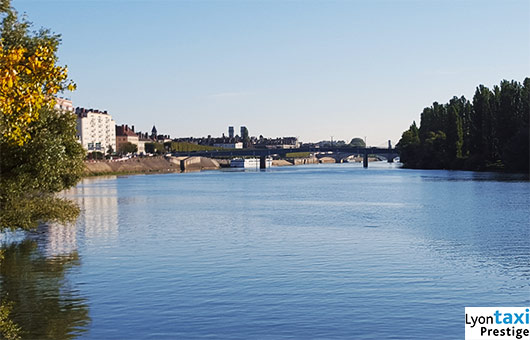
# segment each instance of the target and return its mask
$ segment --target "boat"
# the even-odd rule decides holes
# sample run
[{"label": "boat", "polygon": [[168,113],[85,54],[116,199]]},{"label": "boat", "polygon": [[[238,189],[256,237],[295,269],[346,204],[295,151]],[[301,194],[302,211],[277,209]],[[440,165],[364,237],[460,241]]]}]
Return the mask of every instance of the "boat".
[{"label": "boat", "polygon": [[[230,167],[235,168],[256,169],[260,169],[260,159],[258,158],[235,158],[230,161]],[[271,167],[272,163],[272,159],[270,158],[266,158],[265,161],[265,167],[267,168]]]}]

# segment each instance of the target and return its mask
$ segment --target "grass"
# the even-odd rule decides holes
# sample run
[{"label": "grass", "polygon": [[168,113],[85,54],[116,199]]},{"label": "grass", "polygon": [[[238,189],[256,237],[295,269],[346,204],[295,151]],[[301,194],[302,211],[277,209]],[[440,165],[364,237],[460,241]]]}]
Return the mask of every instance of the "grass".
[{"label": "grass", "polygon": [[310,156],[310,152],[291,152],[293,153],[288,153],[286,154],[286,158],[306,158]]}]

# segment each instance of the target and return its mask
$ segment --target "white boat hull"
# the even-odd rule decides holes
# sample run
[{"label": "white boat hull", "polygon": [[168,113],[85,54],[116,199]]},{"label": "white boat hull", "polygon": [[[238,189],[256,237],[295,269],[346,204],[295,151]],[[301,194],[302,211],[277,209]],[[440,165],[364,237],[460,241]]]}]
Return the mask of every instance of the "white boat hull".
[{"label": "white boat hull", "polygon": [[[237,159],[232,159],[230,162],[230,167],[235,168],[256,169],[260,169],[260,159],[256,158],[249,158],[243,159],[239,158]],[[271,167],[272,163],[272,159],[268,158],[267,158],[265,162],[266,168],[267,168]]]}]

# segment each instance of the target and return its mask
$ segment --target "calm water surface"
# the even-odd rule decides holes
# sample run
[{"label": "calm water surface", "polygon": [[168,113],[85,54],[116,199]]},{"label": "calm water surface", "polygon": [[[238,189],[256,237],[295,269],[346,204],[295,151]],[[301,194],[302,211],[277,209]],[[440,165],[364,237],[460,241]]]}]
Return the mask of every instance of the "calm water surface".
[{"label": "calm water surface", "polygon": [[464,335],[464,306],[521,306],[530,304],[530,183],[516,176],[467,172],[404,170],[385,164],[371,164],[369,169],[349,164],[276,168],[263,172],[211,172],[86,179],[66,194],[83,208],[77,225],[68,227],[51,225],[29,235],[29,240],[4,246],[7,255],[1,270],[2,293],[16,302],[13,318],[29,330],[25,337],[100,339],[186,339],[209,338],[236,339],[462,339]]}]

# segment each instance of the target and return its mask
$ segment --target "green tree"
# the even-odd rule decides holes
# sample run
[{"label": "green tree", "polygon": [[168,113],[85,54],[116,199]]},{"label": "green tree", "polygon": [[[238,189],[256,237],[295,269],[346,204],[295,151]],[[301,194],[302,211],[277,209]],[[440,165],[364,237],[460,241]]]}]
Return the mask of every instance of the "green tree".
[{"label": "green tree", "polygon": [[84,173],[84,162],[85,152],[75,137],[76,117],[71,114],[58,112],[52,109],[42,109],[38,120],[31,123],[29,130],[32,137],[23,146],[15,145],[6,141],[0,142],[0,230],[21,228],[26,229],[36,227],[39,222],[54,221],[66,222],[72,221],[77,217],[78,209],[76,205],[69,201],[57,197],[53,194],[75,185]]},{"label": "green tree", "polygon": [[529,87],[530,83],[530,79],[526,78],[522,84],[512,81],[511,82],[505,81],[501,82],[500,93],[499,113],[500,119],[503,123],[498,127],[499,131],[499,138],[501,153],[501,161],[508,170],[521,170],[527,172],[529,171],[529,131],[530,109],[528,104],[530,99]]},{"label": "green tree", "polygon": [[[18,340],[22,338],[20,336],[21,330],[20,326],[13,321],[11,317],[13,306],[13,302],[6,299],[0,296],[0,338],[8,340]],[[0,249],[0,267],[2,266],[2,262],[5,257],[5,249]]]},{"label": "green tree", "polygon": [[474,170],[491,169],[528,172],[529,162],[530,79],[526,77],[522,84],[518,82],[504,80],[491,90],[482,85],[478,85],[471,103],[463,97],[454,97],[446,104],[435,103],[423,110],[417,137],[413,126],[403,133],[398,146],[405,166],[412,167],[466,169]]},{"label": "green tree", "polygon": [[[20,335],[21,329],[12,319],[11,314],[13,306],[13,302],[6,299],[0,296],[0,335],[2,339],[11,340],[16,340],[20,339]],[[5,256],[5,249],[0,249],[0,269]]]},{"label": "green tree", "polygon": [[464,101],[461,114],[462,124],[463,140],[462,151],[462,155],[464,158],[469,157],[470,153],[471,136],[471,128],[473,111],[473,107],[470,101],[463,97],[460,99]]},{"label": "green tree", "polygon": [[144,146],[145,152],[148,153],[152,154],[155,153],[155,147],[154,143],[145,143]]},{"label": "green tree", "polygon": [[361,138],[353,138],[350,143],[350,146],[354,147],[358,147],[365,148],[366,146],[365,141]]},{"label": "green tree", "polygon": [[123,155],[124,154],[134,153],[137,152],[137,145],[130,142],[128,142],[120,145],[119,149],[118,147],[118,152]]},{"label": "green tree", "polygon": [[499,149],[502,151],[511,138],[512,138],[519,127],[518,125],[523,122],[523,117],[524,115],[522,111],[523,106],[522,95],[522,88],[519,82],[503,80],[500,84],[499,89],[497,107],[497,111],[496,113],[498,118],[497,131],[497,135],[499,142]]},{"label": "green tree", "polygon": [[494,104],[494,95],[487,87],[480,85],[476,90],[473,99],[473,110],[470,128],[470,153],[476,157],[479,157],[490,161],[496,158],[497,150],[495,143],[495,123],[494,108],[492,107]]},{"label": "green tree", "polygon": [[16,340],[20,339],[21,328],[11,319],[11,314],[13,307],[13,301],[7,302],[7,300],[0,302],[0,336],[2,336],[2,339],[11,340]]},{"label": "green tree", "polygon": [[447,111],[445,105],[434,102],[432,106],[428,108],[425,108],[421,115],[419,131],[420,139],[422,142],[429,138],[432,132],[444,131],[446,126],[447,116]]},{"label": "green tree", "polygon": [[165,153],[165,149],[164,144],[156,142],[152,142],[154,143],[145,143],[145,151],[146,153],[155,154],[161,154]]},{"label": "green tree", "polygon": [[104,159],[104,154],[102,152],[98,151],[94,151],[89,153],[88,153],[86,158],[89,160],[100,160]]},{"label": "green tree", "polygon": [[462,120],[459,114],[459,108],[455,105],[449,104],[448,108],[447,127],[446,129],[447,133],[447,149],[448,153],[447,158],[450,159],[458,158],[462,158],[463,134],[462,124]]},{"label": "green tree", "polygon": [[446,134],[442,131],[437,131],[436,133],[431,131],[427,139],[425,140],[424,145],[423,157],[420,163],[422,168],[430,168],[434,169],[447,167],[447,155],[446,144],[447,146],[446,138],[447,140]]},{"label": "green tree", "polygon": [[407,131],[403,132],[402,136],[400,140],[396,146],[400,153],[400,158],[402,163],[409,167],[414,168],[418,166],[420,150],[420,144],[419,131],[417,127],[415,120]]}]

